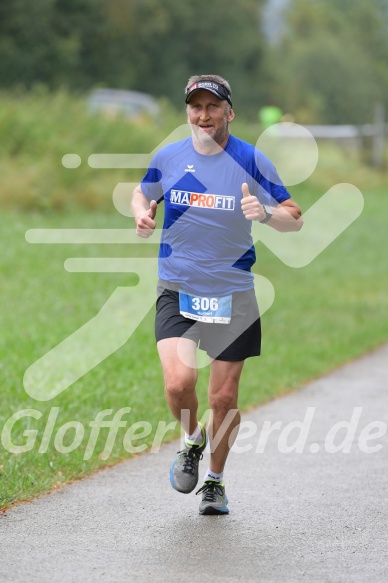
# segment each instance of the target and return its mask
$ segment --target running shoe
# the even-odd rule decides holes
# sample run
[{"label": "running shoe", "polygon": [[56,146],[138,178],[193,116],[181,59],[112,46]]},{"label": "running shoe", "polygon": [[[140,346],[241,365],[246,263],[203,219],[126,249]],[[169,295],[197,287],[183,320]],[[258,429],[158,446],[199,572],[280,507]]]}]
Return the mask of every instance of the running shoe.
[{"label": "running shoe", "polygon": [[229,511],[227,507],[228,499],[225,493],[225,484],[215,480],[207,480],[201,488],[195,493],[198,494],[202,493],[202,500],[199,506],[199,513],[203,515],[219,515],[228,514]]},{"label": "running shoe", "polygon": [[173,488],[179,492],[184,493],[189,493],[193,491],[198,482],[198,470],[199,462],[203,456],[203,452],[207,444],[207,433],[206,428],[201,425],[202,441],[201,445],[185,442],[186,448],[178,452],[178,454],[173,463],[170,470],[170,482]]}]

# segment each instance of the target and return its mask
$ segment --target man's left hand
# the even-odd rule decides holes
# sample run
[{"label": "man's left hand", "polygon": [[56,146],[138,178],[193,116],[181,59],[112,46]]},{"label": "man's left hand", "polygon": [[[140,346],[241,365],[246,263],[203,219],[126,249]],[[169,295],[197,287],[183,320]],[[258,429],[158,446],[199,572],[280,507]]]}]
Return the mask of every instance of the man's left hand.
[{"label": "man's left hand", "polygon": [[249,188],[247,183],[242,183],[242,189],[243,197],[241,201],[241,207],[244,215],[247,220],[257,221],[261,221],[265,218],[266,214],[262,204],[259,201],[257,197],[250,194],[249,192]]},{"label": "man's left hand", "polygon": [[[271,218],[265,223],[279,232],[286,232],[299,231],[303,225],[303,219],[300,207],[290,198],[275,206],[271,206],[272,214]],[[247,183],[242,183],[242,189],[243,197],[241,201],[241,207],[244,215],[247,220],[257,221],[262,222],[267,215],[263,206],[256,196],[252,196],[249,192],[249,188]]]}]

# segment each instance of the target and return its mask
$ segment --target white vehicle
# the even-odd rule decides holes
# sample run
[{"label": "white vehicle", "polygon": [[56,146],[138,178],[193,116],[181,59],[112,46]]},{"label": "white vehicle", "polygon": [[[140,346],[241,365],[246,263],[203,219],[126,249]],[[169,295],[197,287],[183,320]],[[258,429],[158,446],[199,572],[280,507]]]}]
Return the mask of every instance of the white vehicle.
[{"label": "white vehicle", "polygon": [[153,117],[157,117],[160,112],[160,109],[157,100],[152,96],[145,93],[135,91],[100,88],[93,91],[88,100],[88,110],[94,113],[100,112],[113,117],[119,114],[123,114],[131,119],[135,119],[145,115]]}]

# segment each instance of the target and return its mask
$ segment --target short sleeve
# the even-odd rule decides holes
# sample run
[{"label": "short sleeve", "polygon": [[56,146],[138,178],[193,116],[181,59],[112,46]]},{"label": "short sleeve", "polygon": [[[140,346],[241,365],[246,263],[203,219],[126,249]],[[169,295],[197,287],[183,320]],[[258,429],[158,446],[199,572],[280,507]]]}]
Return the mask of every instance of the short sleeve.
[{"label": "short sleeve", "polygon": [[158,162],[156,157],[152,160],[151,164],[141,182],[140,186],[143,193],[145,197],[149,200],[155,200],[158,202],[162,200],[164,195],[162,185],[162,172],[160,168],[158,168]]},{"label": "short sleeve", "polygon": [[263,153],[256,149],[255,150],[255,169],[253,175],[257,185],[257,194],[260,200],[265,199],[267,203],[273,206],[286,200],[292,197],[284,185],[274,165]]}]

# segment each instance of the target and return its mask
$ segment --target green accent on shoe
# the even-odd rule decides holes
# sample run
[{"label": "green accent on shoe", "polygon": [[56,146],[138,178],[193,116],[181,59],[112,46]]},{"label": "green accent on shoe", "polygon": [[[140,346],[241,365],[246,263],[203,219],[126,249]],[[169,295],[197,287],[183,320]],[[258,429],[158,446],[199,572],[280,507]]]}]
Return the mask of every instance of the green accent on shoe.
[{"label": "green accent on shoe", "polygon": [[195,444],[185,444],[188,446],[183,450],[178,452],[178,454],[173,463],[170,470],[170,483],[174,489],[182,493],[189,493],[193,491],[198,482],[198,470],[199,462],[203,456],[203,452],[207,444],[207,433],[206,428],[201,425],[201,431],[203,435],[203,440],[201,445]]},{"label": "green accent on shoe", "polygon": [[199,506],[199,513],[203,515],[221,515],[228,514],[229,510],[227,507],[228,499],[225,493],[225,486],[224,482],[221,483],[216,480],[206,480],[203,486],[195,493],[197,494],[202,493],[202,500]]}]

